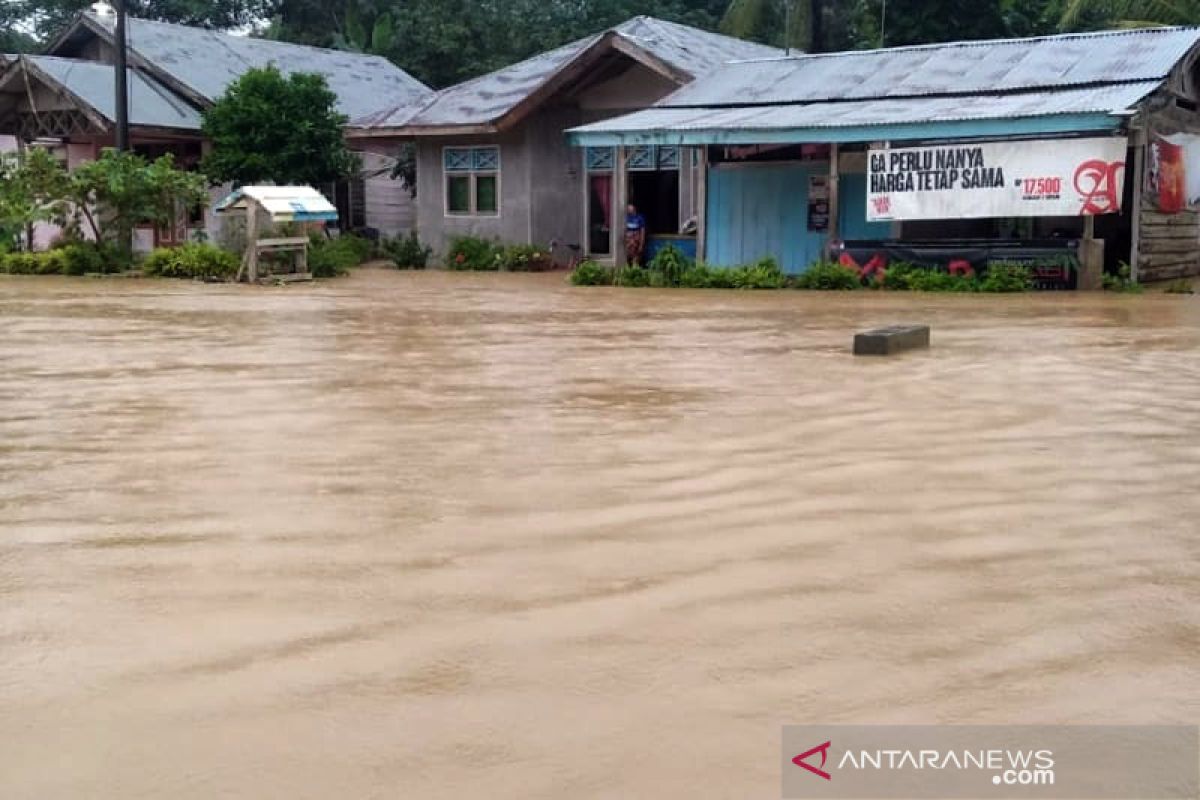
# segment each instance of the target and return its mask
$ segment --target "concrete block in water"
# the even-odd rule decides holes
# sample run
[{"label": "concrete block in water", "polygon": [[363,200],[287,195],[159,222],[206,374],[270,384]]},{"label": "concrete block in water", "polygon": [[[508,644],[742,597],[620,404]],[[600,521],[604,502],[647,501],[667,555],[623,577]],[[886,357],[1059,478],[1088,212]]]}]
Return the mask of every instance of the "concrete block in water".
[{"label": "concrete block in water", "polygon": [[855,334],[853,350],[855,355],[889,355],[912,349],[930,347],[930,327],[925,325],[895,325]]}]

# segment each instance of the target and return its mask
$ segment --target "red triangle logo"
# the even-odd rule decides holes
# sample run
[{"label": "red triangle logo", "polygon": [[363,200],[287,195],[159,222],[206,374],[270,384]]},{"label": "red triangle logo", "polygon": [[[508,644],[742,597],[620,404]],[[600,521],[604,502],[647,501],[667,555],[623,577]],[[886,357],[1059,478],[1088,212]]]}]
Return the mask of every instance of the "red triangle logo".
[{"label": "red triangle logo", "polygon": [[[826,765],[828,750],[831,745],[831,741],[827,741],[822,744],[817,746],[798,755],[792,759],[792,763],[809,771],[818,776],[831,781],[831,775],[822,768]],[[809,764],[804,760],[820,752],[820,767]]]}]

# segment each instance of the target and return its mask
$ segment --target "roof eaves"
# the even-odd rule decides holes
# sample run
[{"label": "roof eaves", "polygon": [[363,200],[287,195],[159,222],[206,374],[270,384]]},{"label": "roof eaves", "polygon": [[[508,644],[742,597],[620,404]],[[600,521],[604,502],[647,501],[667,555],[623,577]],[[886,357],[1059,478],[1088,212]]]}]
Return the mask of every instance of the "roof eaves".
[{"label": "roof eaves", "polygon": [[1028,94],[1130,85],[1157,81],[1160,85],[1166,81],[1166,77],[1150,80],[1139,78],[1117,81],[1101,81],[1031,85],[1007,89],[991,89],[985,92],[972,91],[883,95],[868,97],[824,97],[806,98],[801,100],[735,103],[715,103],[709,102],[680,104],[660,103],[653,108],[670,109],[704,109],[713,110],[803,106],[817,104],[837,104],[876,101],[898,101],[922,99],[943,99],[977,97],[983,95],[1001,97]]},{"label": "roof eaves", "polygon": [[68,85],[42,70],[32,58],[22,55],[18,61],[28,77],[32,76],[61,95],[66,97],[73,103],[78,106],[81,112],[102,131],[107,131],[113,122],[109,117],[101,112],[73,90]]}]

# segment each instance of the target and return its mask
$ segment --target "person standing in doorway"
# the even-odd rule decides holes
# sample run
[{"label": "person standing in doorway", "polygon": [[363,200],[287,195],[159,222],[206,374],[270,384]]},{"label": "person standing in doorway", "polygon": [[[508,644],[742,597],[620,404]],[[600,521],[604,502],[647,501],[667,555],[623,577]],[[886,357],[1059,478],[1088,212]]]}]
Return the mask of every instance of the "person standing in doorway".
[{"label": "person standing in doorway", "polygon": [[626,263],[630,265],[636,264],[641,266],[646,242],[646,220],[637,210],[636,206],[631,203],[627,206],[627,214],[625,228],[625,241]]}]

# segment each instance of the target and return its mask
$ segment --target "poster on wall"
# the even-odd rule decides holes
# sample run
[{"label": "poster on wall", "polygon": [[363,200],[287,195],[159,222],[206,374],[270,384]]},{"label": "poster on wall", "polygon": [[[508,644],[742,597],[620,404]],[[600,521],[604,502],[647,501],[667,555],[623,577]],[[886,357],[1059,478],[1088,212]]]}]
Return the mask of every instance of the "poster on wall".
[{"label": "poster on wall", "polygon": [[1147,157],[1145,196],[1149,204],[1162,213],[1173,214],[1186,210],[1200,210],[1200,136],[1190,134],[1154,135],[1150,136]]},{"label": "poster on wall", "polygon": [[904,148],[872,148],[868,156],[867,220],[872,221],[957,219],[969,218],[1101,215],[1120,212],[1125,177],[1126,139],[1122,137],[995,142]]},{"label": "poster on wall", "polygon": [[829,206],[830,194],[828,177],[814,175],[809,177],[807,221],[808,232],[823,232],[829,229]]}]

